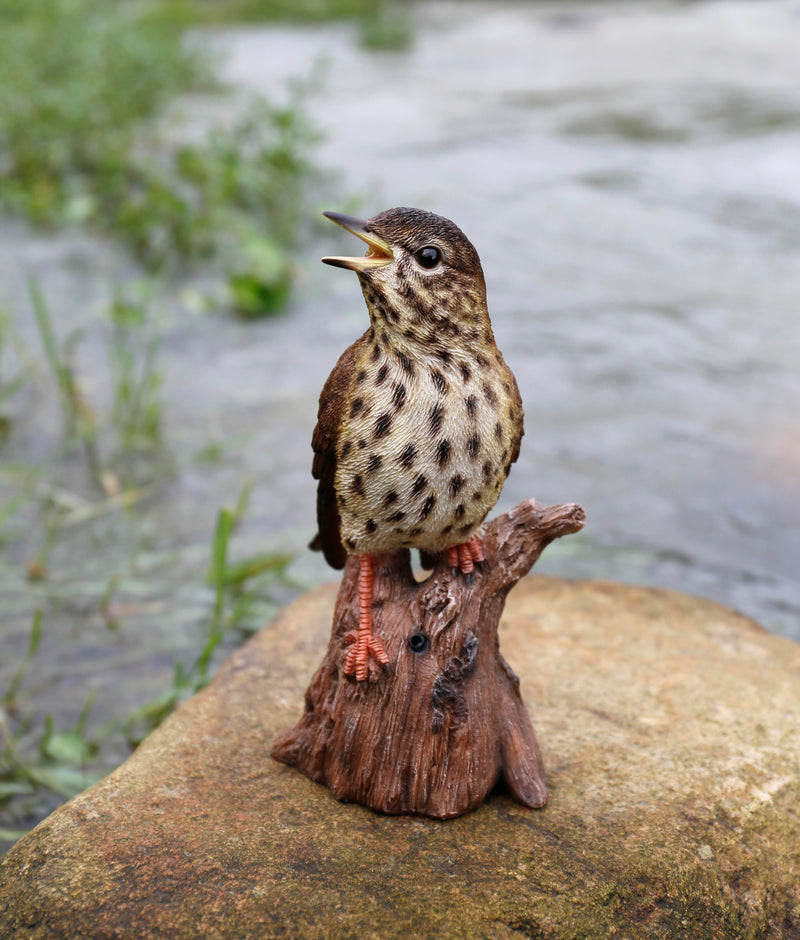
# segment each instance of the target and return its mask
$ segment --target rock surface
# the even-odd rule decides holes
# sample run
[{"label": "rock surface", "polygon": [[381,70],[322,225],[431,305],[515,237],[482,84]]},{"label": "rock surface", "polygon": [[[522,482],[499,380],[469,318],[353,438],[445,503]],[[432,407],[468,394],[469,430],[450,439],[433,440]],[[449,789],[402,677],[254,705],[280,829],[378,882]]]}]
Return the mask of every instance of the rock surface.
[{"label": "rock surface", "polygon": [[503,654],[517,672],[542,745],[550,794],[548,807],[529,811],[498,792],[477,812],[447,822],[383,815],[335,801],[327,790],[268,757],[273,739],[299,718],[306,686],[326,647],[336,590],[332,585],[304,596],[227,662],[211,685],[184,705],[114,773],[55,812],[8,853],[0,864],[0,936],[4,938],[230,938],[307,937],[766,938],[800,938],[800,646],[768,634],[748,620],[713,603],[673,593],[601,583],[529,578],[511,592],[500,634]]}]

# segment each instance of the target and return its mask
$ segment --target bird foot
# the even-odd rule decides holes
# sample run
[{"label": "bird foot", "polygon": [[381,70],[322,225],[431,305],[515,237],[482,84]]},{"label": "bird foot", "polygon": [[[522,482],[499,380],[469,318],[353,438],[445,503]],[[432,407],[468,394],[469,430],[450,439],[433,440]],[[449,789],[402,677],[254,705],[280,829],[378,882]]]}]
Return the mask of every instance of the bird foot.
[{"label": "bird foot", "polygon": [[472,584],[472,577],[476,566],[484,562],[485,558],[480,539],[476,536],[467,542],[446,548],[447,562],[454,574],[459,570],[466,577],[468,584]]},{"label": "bird foot", "polygon": [[384,668],[389,665],[389,658],[380,642],[374,635],[358,630],[354,630],[347,633],[344,638],[346,644],[350,647],[345,658],[344,675],[354,675],[357,681],[361,682],[367,680],[369,673],[370,655]]},{"label": "bird foot", "polygon": [[389,659],[381,643],[372,633],[371,611],[374,582],[374,556],[369,553],[359,556],[359,570],[357,586],[359,605],[359,614],[358,629],[348,632],[345,636],[345,641],[350,647],[345,658],[344,675],[354,675],[357,681],[362,682],[366,680],[369,674],[370,655],[384,668],[389,665]]}]

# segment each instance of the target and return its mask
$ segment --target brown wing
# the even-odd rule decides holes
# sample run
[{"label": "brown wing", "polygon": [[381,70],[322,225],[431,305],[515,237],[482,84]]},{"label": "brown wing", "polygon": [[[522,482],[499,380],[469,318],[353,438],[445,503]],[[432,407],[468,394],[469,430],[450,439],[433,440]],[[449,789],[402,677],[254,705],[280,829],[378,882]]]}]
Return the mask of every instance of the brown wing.
[{"label": "brown wing", "polygon": [[309,546],[315,550],[322,550],[326,560],[333,568],[342,569],[348,555],[341,541],[340,518],[334,485],[337,465],[337,445],[349,390],[355,376],[354,366],[360,351],[368,341],[366,333],[342,354],[328,378],[320,395],[317,423],[312,436],[313,459],[312,476],[319,481],[317,492],[317,517],[319,532]]},{"label": "brown wing", "polygon": [[510,470],[512,464],[516,462],[519,457],[522,437],[524,436],[524,411],[523,404],[516,380],[514,375],[510,368],[506,365],[506,369],[511,387],[512,404],[516,418],[514,422],[518,427],[518,431],[512,442],[511,449],[511,453],[506,465],[506,476]]}]

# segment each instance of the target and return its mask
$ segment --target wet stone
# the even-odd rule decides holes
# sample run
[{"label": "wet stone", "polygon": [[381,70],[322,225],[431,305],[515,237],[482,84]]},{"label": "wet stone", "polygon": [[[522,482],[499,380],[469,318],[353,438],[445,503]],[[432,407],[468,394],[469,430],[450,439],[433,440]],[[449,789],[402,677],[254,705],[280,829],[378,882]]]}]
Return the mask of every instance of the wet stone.
[{"label": "wet stone", "polygon": [[336,588],[327,586],[302,597],[227,662],[211,685],[181,708],[110,776],[52,814],[0,861],[0,936],[4,938],[133,937],[394,937],[419,936],[579,938],[800,937],[800,646],[767,633],[749,620],[716,604],[676,593],[602,583],[529,578],[512,590],[500,632],[502,652],[518,676],[543,749],[551,800],[544,810],[527,810],[499,792],[475,813],[447,822],[383,815],[335,801],[327,790],[268,756],[273,739],[300,717],[306,686],[326,647]]}]

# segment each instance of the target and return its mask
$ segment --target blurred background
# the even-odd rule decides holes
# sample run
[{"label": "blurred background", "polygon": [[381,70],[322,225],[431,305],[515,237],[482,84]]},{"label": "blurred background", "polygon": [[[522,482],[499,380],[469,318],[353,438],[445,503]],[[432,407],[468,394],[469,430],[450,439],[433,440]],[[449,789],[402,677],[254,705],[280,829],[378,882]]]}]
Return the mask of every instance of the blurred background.
[{"label": "blurred background", "polygon": [[310,442],[320,388],[338,356],[368,325],[356,276],[318,264],[321,254],[358,252],[355,241],[320,217],[322,208],[369,216],[393,205],[419,206],[452,218],[474,242],[483,260],[495,333],[523,393],[527,434],[497,512],[533,495],[545,503],[580,501],[588,516],[585,532],[550,546],[537,572],[665,586],[717,599],[778,632],[800,640],[800,108],[800,2],[430,2],[418,4],[349,0],[0,0],[0,849],[60,802],[112,768],[183,699],[202,686],[225,656],[298,592],[338,576],[304,548],[315,530]]}]

